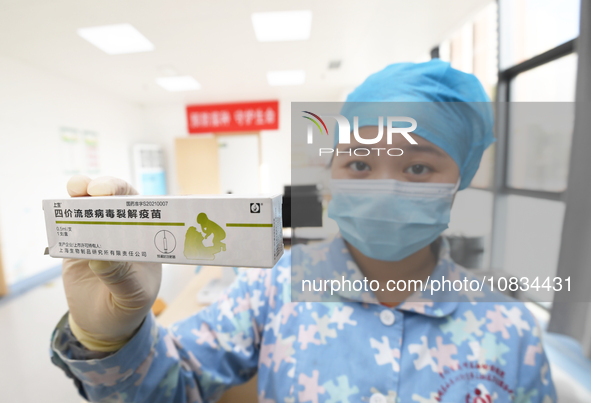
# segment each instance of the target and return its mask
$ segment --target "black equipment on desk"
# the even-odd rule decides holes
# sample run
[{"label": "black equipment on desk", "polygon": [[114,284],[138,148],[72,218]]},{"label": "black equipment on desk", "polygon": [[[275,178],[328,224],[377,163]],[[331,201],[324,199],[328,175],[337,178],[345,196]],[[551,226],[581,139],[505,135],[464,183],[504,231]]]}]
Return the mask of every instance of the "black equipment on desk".
[{"label": "black equipment on desk", "polygon": [[282,211],[283,223],[283,228],[310,227],[322,227],[322,198],[316,185],[301,185],[297,186],[285,186],[284,190]]}]

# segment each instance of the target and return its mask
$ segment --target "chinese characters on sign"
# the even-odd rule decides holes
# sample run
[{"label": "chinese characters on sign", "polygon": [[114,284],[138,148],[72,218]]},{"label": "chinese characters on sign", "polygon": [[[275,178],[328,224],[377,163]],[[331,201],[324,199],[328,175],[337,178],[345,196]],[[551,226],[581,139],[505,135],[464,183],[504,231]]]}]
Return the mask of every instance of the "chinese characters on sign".
[{"label": "chinese characters on sign", "polygon": [[249,102],[225,104],[191,105],[187,106],[187,112],[188,130],[190,134],[221,132],[249,131],[258,130],[274,130],[278,129],[278,101],[263,101],[259,102]]},{"label": "chinese characters on sign", "polygon": [[146,209],[139,210],[135,209],[105,209],[107,210],[99,209],[94,210],[90,209],[83,210],[79,209],[64,209],[66,210],[59,209],[55,209],[55,218],[106,218],[125,218],[156,219],[161,219],[161,210],[155,209],[150,210]]},{"label": "chinese characters on sign", "polygon": [[103,256],[111,256],[115,257],[119,256],[128,257],[147,257],[147,251],[119,250],[115,250],[103,249],[100,244],[90,243],[63,242],[59,242],[59,252],[63,254],[81,254]]},{"label": "chinese characters on sign", "polygon": [[[140,209],[103,209],[75,209],[63,208],[60,203],[54,203],[54,216],[57,218],[121,218],[157,219],[161,219],[161,210],[159,209],[148,208]],[[141,206],[145,207],[154,205],[154,202],[134,201],[128,201],[126,206]]]}]

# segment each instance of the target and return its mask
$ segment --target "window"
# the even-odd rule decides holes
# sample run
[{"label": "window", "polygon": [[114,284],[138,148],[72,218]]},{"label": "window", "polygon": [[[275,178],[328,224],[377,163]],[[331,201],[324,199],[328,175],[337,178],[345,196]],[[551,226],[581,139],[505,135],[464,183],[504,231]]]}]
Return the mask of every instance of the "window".
[{"label": "window", "polygon": [[[508,140],[508,155],[507,186],[511,188],[555,192],[564,192],[566,188],[571,140],[574,121],[574,109],[577,55],[572,53],[518,74],[509,82],[510,88],[508,93],[511,103],[509,109]],[[540,125],[539,115],[544,115],[544,124]]]},{"label": "window", "polygon": [[516,76],[511,83],[510,101],[514,102],[575,102],[575,87],[577,63],[577,54],[571,54],[548,63],[524,72]]},{"label": "window", "polygon": [[[432,52],[434,56],[450,62],[454,68],[476,75],[495,104],[497,142],[486,151],[470,189],[457,199],[450,231],[482,236],[491,241],[485,253],[486,266],[520,276],[552,276],[556,274],[565,207],[564,196],[566,190],[574,117],[575,84],[577,73],[577,56],[573,43],[579,34],[580,0],[499,0],[490,4],[467,23],[460,27]],[[528,297],[540,303],[552,301],[552,293],[537,293]],[[483,214],[490,214],[491,220],[484,219]],[[483,213],[474,206],[482,207]]]},{"label": "window", "polygon": [[[565,207],[564,203],[536,198],[512,195],[508,195],[507,200],[506,231],[503,247],[505,251],[503,270],[518,277],[526,277],[530,279],[551,277],[555,275],[558,259],[562,229],[562,225]],[[536,291],[531,291],[527,296],[537,302],[547,302],[552,301],[553,294],[551,290],[540,289]]]},{"label": "window", "polygon": [[580,0],[499,0],[499,31],[501,44],[500,49],[500,69],[504,70],[545,52],[577,37],[579,32]]},{"label": "window", "polygon": [[574,119],[574,102],[517,102],[510,103],[508,108],[509,116],[507,131],[508,138],[507,183],[508,188],[558,193],[565,192],[567,183],[569,160]]},{"label": "window", "polygon": [[[568,0],[560,2],[545,0],[499,0],[500,56],[499,60],[498,107],[504,109],[503,117],[498,122],[497,137],[501,146],[496,159],[496,202],[505,207],[496,210],[494,231],[503,231],[505,237],[492,237],[498,241],[491,252],[502,269],[514,275],[532,278],[538,276],[555,276],[560,248],[564,210],[564,193],[566,189],[574,118],[575,85],[577,72],[577,56],[574,52],[574,41],[579,32],[580,0]],[[552,293],[537,292],[529,298],[538,302],[552,302]]]}]

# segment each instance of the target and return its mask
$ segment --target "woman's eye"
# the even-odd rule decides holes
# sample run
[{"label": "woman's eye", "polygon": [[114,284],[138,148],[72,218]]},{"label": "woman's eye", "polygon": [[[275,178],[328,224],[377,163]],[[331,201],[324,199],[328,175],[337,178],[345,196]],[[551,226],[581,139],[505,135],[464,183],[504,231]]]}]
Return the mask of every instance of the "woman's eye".
[{"label": "woman's eye", "polygon": [[422,175],[431,172],[430,168],[424,165],[420,164],[416,164],[409,167],[405,170],[405,173],[409,173],[415,175]]},{"label": "woman's eye", "polygon": [[349,164],[349,167],[354,171],[368,171],[370,170],[370,166],[367,164],[361,161],[354,161]]}]

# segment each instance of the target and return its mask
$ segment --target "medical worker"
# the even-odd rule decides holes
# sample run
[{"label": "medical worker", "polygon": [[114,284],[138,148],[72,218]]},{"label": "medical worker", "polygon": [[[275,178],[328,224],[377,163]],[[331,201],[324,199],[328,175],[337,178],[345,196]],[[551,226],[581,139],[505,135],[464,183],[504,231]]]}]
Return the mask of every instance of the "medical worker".
[{"label": "medical worker", "polygon": [[[457,190],[467,188],[478,168],[483,151],[492,143],[492,114],[482,87],[475,77],[456,70],[438,59],[423,64],[394,64],[373,75],[350,94],[341,113],[351,121],[358,115],[360,138],[378,138],[380,129],[375,114],[370,120],[362,102],[411,102],[401,109],[415,105],[418,126],[408,135],[418,144],[411,144],[404,135],[393,136],[389,145],[385,135],[375,147],[403,149],[399,157],[347,155],[347,150],[366,146],[354,135],[348,143],[334,145],[344,152],[334,158],[330,166],[332,197],[327,211],[340,227],[340,234],[327,242],[293,247],[272,270],[249,270],[241,274],[219,301],[168,329],[158,325],[150,309],[159,289],[161,273],[159,264],[64,260],[63,278],[70,311],[59,323],[51,340],[52,360],[72,378],[82,396],[91,401],[118,402],[213,402],[228,388],[246,381],[258,372],[259,402],[312,402],[427,403],[556,402],[556,397],[546,356],[542,348],[540,330],[524,305],[484,289],[476,292],[381,291],[388,280],[464,279],[468,274],[450,259],[448,243],[439,236],[448,224],[451,205]],[[312,277],[376,280],[381,286],[375,292],[342,290],[329,302],[296,302],[300,296],[291,294],[291,284],[312,273]],[[113,178],[94,179],[78,176],[68,181],[68,191],[72,197],[136,194],[127,183]],[[419,102],[440,103],[438,108],[421,109]],[[412,116],[413,108],[395,116]]]}]

